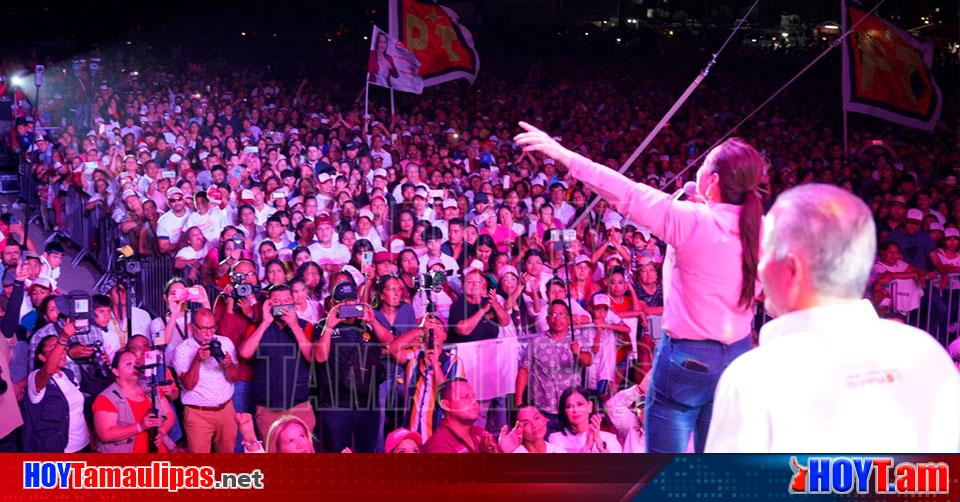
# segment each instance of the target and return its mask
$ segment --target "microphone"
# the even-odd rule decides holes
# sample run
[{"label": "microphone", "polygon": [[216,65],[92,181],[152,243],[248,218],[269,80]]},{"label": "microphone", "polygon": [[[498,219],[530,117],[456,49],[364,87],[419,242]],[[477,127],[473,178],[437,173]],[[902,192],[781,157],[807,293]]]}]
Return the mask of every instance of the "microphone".
[{"label": "microphone", "polygon": [[683,188],[678,190],[672,195],[672,199],[681,201],[688,200],[695,202],[699,202],[699,196],[698,198],[696,183],[692,181],[687,181],[683,186]]}]

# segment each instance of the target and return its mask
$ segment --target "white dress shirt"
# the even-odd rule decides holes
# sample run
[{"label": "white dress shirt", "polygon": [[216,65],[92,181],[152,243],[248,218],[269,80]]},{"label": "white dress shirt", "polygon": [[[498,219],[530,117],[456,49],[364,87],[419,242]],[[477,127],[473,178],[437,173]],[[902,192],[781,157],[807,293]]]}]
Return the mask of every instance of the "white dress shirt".
[{"label": "white dress shirt", "polygon": [[716,391],[711,424],[706,444],[706,452],[806,452],[811,453],[854,452],[960,452],[960,376],[944,349],[928,334],[912,327],[879,318],[868,300],[860,300],[841,304],[818,307],[790,313],[767,323],[761,330],[759,347],[735,359],[722,375]]}]

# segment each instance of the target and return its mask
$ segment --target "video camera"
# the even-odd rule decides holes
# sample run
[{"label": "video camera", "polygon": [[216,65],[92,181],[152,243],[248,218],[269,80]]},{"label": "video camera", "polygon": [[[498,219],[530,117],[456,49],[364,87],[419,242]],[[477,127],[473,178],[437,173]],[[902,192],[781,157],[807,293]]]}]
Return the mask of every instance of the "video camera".
[{"label": "video camera", "polygon": [[232,289],[231,295],[235,302],[242,298],[258,294],[260,290],[259,286],[254,284],[250,284],[243,282],[247,275],[246,274],[230,273],[230,282]]},{"label": "video camera", "polygon": [[90,330],[90,308],[91,298],[89,293],[81,290],[73,290],[65,296],[57,299],[57,306],[65,317],[61,318],[58,322],[60,329],[69,320],[73,320],[76,335],[86,335]]},{"label": "video camera", "polygon": [[551,242],[555,251],[557,251],[569,247],[569,244],[577,240],[577,234],[575,229],[554,229],[550,231],[550,235],[549,242]]},{"label": "video camera", "polygon": [[127,245],[117,249],[118,255],[116,260],[114,263],[114,272],[121,275],[132,276],[138,275],[142,269],[142,264],[136,256],[131,246]]},{"label": "video camera", "polygon": [[452,273],[451,271],[441,271],[429,271],[423,274],[418,275],[414,277],[414,285],[415,289],[425,291],[432,291],[439,292],[448,275]]}]

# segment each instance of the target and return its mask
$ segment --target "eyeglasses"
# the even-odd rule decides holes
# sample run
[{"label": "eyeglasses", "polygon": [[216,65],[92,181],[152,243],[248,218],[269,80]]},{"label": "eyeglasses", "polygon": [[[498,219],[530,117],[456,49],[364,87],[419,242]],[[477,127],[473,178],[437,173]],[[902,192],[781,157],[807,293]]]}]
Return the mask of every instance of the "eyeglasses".
[{"label": "eyeglasses", "polygon": [[179,202],[185,200],[181,197],[176,197],[174,198],[168,199],[168,203],[170,203]]}]

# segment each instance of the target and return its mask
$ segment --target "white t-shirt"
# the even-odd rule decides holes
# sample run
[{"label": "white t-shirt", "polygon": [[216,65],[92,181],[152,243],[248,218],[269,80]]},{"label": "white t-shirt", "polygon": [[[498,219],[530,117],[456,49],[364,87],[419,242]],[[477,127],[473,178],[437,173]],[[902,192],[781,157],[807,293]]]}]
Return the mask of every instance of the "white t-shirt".
[{"label": "white t-shirt", "polygon": [[[90,436],[83,412],[84,408],[84,397],[78,386],[71,381],[63,372],[59,372],[52,377],[52,381],[58,386],[66,399],[69,409],[69,416],[68,439],[64,452],[73,453],[81,450],[89,444]],[[28,396],[32,404],[38,404],[44,399],[46,388],[36,389],[36,373],[42,370],[38,369],[31,372],[28,377]]]},{"label": "white t-shirt", "polygon": [[259,225],[264,226],[268,218],[274,214],[277,210],[273,207],[269,205],[264,205],[263,209],[259,209],[254,208],[255,213],[256,217],[256,223]]},{"label": "white t-shirt", "polygon": [[216,243],[223,228],[228,225],[225,213],[218,208],[210,208],[206,215],[202,215],[198,212],[193,212],[187,219],[183,227],[185,230],[195,226],[200,229],[207,241]]},{"label": "white t-shirt", "polygon": [[[893,302],[894,308],[897,312],[906,313],[915,310],[919,308],[923,294],[923,290],[914,279],[895,279],[886,286],[889,291]],[[901,260],[893,265],[887,265],[880,260],[874,265],[873,272],[876,276],[887,272],[894,273],[905,272],[909,270],[909,265],[905,261]]]},{"label": "white t-shirt", "polygon": [[333,242],[330,247],[324,247],[319,242],[311,244],[308,248],[313,261],[319,265],[334,264],[340,265],[349,263],[350,259],[350,252],[348,248],[342,244]]},{"label": "white t-shirt", "polygon": [[[948,258],[942,249],[938,249],[936,252],[938,260],[945,265],[960,266],[960,252],[953,258]],[[954,290],[960,289],[960,278],[953,276],[948,280],[947,289]]]},{"label": "white t-shirt", "polygon": [[[451,256],[443,253],[441,253],[439,257],[443,265],[444,270],[451,271],[456,275],[456,274],[460,269],[459,265],[455,259]],[[428,264],[431,258],[424,256],[419,263],[419,272],[422,274],[426,272],[428,267]]]},{"label": "white t-shirt", "polygon": [[208,250],[206,246],[202,247],[200,250],[196,250],[190,246],[186,246],[178,250],[175,256],[178,258],[188,260],[202,260],[208,255]]},{"label": "white t-shirt", "polygon": [[[193,389],[183,388],[181,397],[183,404],[208,407],[220,406],[232,398],[234,390],[234,384],[228,381],[224,371],[214,357],[210,358],[200,364],[199,375],[196,385]],[[200,346],[192,336],[178,345],[173,362],[178,374],[184,374],[189,370]],[[214,338],[220,342],[223,352],[229,355],[231,360],[236,364],[237,358],[235,347],[230,339],[216,334]]]},{"label": "white t-shirt", "polygon": [[157,225],[157,238],[166,238],[172,243],[178,243],[184,229],[184,224],[191,214],[188,209],[181,218],[177,216],[171,211],[165,212],[159,219]]},{"label": "white t-shirt", "polygon": [[374,249],[380,249],[384,247],[381,238],[372,226],[369,232],[367,235],[361,235],[357,232],[356,235],[357,240],[364,239],[370,242]]}]

